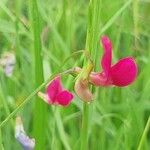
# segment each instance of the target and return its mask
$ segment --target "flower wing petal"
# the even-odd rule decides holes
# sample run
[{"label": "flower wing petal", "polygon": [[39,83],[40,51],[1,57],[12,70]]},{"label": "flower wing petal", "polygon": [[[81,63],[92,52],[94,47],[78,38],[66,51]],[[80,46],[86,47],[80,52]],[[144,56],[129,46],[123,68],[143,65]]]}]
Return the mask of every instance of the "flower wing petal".
[{"label": "flower wing petal", "polygon": [[101,39],[102,45],[103,45],[104,53],[102,57],[102,59],[101,64],[104,72],[107,78],[109,76],[109,72],[111,67],[112,55],[112,44],[110,40],[107,36],[103,36]]},{"label": "flower wing petal", "polygon": [[53,79],[55,80],[51,80],[53,81],[48,85],[46,92],[49,97],[50,100],[51,98],[52,103],[53,101],[54,103],[57,96],[62,90],[63,88],[62,87],[61,80],[60,76],[58,76]]},{"label": "flower wing petal", "polygon": [[116,64],[112,66],[110,73],[111,75],[111,79],[114,85],[119,86],[126,86],[132,83],[135,79],[137,75],[137,69],[138,71],[137,66],[135,60],[131,57],[125,57],[127,58],[120,59]]}]

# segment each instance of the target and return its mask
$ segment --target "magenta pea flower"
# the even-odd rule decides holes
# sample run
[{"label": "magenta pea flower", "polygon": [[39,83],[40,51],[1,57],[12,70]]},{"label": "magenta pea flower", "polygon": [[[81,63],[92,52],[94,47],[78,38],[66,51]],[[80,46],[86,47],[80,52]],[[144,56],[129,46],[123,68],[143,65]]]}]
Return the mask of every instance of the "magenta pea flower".
[{"label": "magenta pea flower", "polygon": [[65,106],[69,105],[73,98],[73,94],[67,90],[63,88],[62,84],[61,83],[61,78],[62,77],[58,76],[56,77],[51,81],[46,90],[46,93],[45,94],[40,92],[39,91],[38,96],[42,98],[45,102],[49,104],[60,105]]},{"label": "magenta pea flower", "polygon": [[109,86],[113,85],[121,87],[126,86],[130,84],[136,79],[137,73],[137,66],[135,61],[133,57],[127,57],[120,59],[117,63],[113,65],[111,64],[112,60],[112,44],[110,40],[107,36],[103,36],[101,40],[103,46],[104,52],[101,63],[103,71],[101,72],[92,72],[90,76],[90,81],[93,85],[100,86]]}]

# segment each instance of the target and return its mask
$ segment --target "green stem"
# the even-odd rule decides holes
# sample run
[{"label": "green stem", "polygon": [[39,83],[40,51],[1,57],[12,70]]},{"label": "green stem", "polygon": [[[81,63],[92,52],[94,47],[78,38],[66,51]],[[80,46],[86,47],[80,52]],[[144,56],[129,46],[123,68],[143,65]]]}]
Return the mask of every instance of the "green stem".
[{"label": "green stem", "polygon": [[38,89],[37,87],[35,91],[34,91],[21,103],[13,112],[8,115],[10,116],[6,116],[8,117],[3,121],[2,122],[0,125],[0,130],[14,115],[15,117],[16,113],[20,111],[33,97],[43,88],[51,81],[54,76],[55,75],[51,76],[50,77],[50,78],[39,86]]},{"label": "green stem", "polygon": [[[86,45],[86,50],[90,52],[92,60],[95,60],[96,56],[97,45],[99,40],[98,33],[100,25],[100,12],[101,0],[90,0],[88,12],[88,26],[87,30]],[[88,148],[88,141],[89,123],[89,105],[88,103],[84,103],[83,106],[82,124],[81,135],[81,145],[80,149],[83,150],[87,150]],[[85,66],[87,62],[85,61]]]},{"label": "green stem", "polygon": [[67,70],[63,72],[59,73],[55,73],[52,75],[44,82],[31,93],[18,107],[6,117],[4,121],[2,121],[0,125],[0,129],[13,117],[15,116],[17,112],[19,112],[30,100],[41,90],[52,80],[55,76],[59,74],[60,75],[71,74],[73,71],[73,69],[69,69],[71,70]]},{"label": "green stem", "polygon": [[150,128],[150,117],[149,117],[146,125],[143,133],[139,144],[138,147],[138,149],[136,150],[143,150],[143,145],[147,134]]},{"label": "green stem", "polygon": [[87,145],[88,141],[88,130],[89,124],[88,119],[89,121],[89,104],[88,103],[84,103],[83,106],[83,113],[82,122],[81,137],[81,150],[87,150],[87,149],[88,143]]},{"label": "green stem", "polygon": [[20,111],[33,97],[41,90],[54,78],[57,74],[61,75],[68,74],[72,74],[74,72],[74,68],[72,69],[67,70],[63,72],[59,72],[62,70],[63,65],[67,62],[69,57],[67,57],[64,61],[62,66],[60,66],[59,71],[50,76],[49,78],[38,87],[24,100],[23,101],[17,108],[6,117],[4,121],[2,121],[0,125],[0,129],[13,117],[17,114],[16,113]]},{"label": "green stem", "polygon": [[128,7],[129,5],[130,7],[130,3],[131,4],[133,0],[127,0],[129,1],[125,1],[124,5],[109,19],[111,20],[108,20],[108,21],[103,27],[100,31],[99,35],[101,35],[112,26],[112,24],[119,18],[117,17],[121,17],[120,16]]}]

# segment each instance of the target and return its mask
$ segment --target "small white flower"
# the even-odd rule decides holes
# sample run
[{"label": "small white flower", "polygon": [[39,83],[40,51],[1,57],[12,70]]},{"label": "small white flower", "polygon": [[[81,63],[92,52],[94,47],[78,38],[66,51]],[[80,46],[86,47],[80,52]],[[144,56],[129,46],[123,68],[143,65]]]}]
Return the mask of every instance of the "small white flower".
[{"label": "small white flower", "polygon": [[5,74],[7,75],[5,76],[11,77],[15,66],[16,60],[14,53],[9,52],[5,52],[0,59],[0,66],[2,66]]},{"label": "small white flower", "polygon": [[24,149],[25,150],[34,150],[35,144],[35,139],[31,138],[28,137],[24,130],[23,124],[21,118],[22,117],[17,117],[16,120],[15,134],[15,138],[17,139]]}]

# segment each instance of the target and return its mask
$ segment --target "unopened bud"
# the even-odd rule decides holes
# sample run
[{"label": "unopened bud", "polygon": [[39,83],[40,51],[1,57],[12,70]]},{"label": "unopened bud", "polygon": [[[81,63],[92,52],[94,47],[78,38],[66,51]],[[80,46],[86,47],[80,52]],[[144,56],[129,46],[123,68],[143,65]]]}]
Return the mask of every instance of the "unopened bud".
[{"label": "unopened bud", "polygon": [[93,64],[89,63],[86,67],[81,70],[80,68],[77,68],[77,71],[80,72],[78,76],[77,75],[77,80],[76,80],[74,88],[76,93],[80,98],[82,100],[86,102],[91,102],[93,98],[93,94],[91,92],[89,88],[89,76],[93,68]]},{"label": "unopened bud", "polygon": [[74,88],[76,93],[80,98],[82,100],[86,102],[91,102],[93,97],[93,95],[89,89],[88,84],[88,80],[78,79],[75,84]]}]

